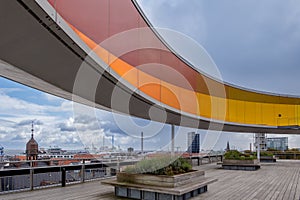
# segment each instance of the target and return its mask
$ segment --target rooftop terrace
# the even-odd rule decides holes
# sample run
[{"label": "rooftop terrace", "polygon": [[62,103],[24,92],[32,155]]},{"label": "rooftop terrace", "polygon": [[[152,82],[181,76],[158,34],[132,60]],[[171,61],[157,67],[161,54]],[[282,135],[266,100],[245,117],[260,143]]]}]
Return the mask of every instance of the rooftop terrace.
[{"label": "rooftop terrace", "polygon": [[[256,171],[246,171],[224,170],[220,169],[215,163],[201,166],[195,168],[207,171],[205,176],[210,177],[217,178],[219,181],[209,185],[208,192],[192,199],[201,199],[216,200],[227,199],[234,200],[238,199],[253,200],[269,200],[273,199],[296,200],[300,200],[300,161],[288,160],[278,160],[277,163],[262,163],[261,169]],[[110,186],[102,185],[100,180],[82,184],[70,185],[64,188],[60,187],[38,190],[0,195],[0,200],[19,200],[24,199],[39,200],[41,199],[56,200],[62,199],[67,200],[77,200],[81,199],[96,200],[108,200],[121,199],[114,196],[114,188]]]}]

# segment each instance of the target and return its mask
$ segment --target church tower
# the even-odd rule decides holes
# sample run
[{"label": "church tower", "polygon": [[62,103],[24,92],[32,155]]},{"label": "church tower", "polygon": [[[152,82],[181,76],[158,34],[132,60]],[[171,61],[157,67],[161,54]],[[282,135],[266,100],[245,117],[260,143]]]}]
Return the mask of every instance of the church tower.
[{"label": "church tower", "polygon": [[230,148],[229,141],[227,141],[227,145],[225,150],[226,152],[230,151]]},{"label": "church tower", "polygon": [[[31,138],[27,143],[26,146],[26,159],[29,160],[37,160],[38,158],[38,144],[34,138],[34,126],[32,121],[32,126],[31,133],[32,131]],[[33,165],[34,167],[36,163],[32,163]]]}]

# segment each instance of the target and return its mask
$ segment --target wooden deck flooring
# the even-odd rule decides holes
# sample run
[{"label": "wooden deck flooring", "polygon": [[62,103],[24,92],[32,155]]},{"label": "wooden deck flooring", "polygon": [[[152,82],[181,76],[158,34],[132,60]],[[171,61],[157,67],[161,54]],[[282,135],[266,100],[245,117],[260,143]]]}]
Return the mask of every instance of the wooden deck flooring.
[{"label": "wooden deck flooring", "polygon": [[[219,180],[208,187],[208,192],[192,199],[202,200],[206,199],[211,200],[279,200],[300,200],[300,161],[291,161],[281,160],[276,163],[270,163],[262,164],[261,170],[255,171],[243,171],[223,170],[215,164],[204,165],[198,168],[206,171],[206,176],[216,178]],[[32,191],[0,195],[0,200],[24,200],[22,199],[39,200],[43,199],[52,200],[79,200],[83,199],[92,200],[110,200],[125,199],[114,197],[114,190],[112,186],[101,185],[101,181],[96,181],[92,182],[88,182],[83,184],[71,185],[64,188],[59,187]]]}]

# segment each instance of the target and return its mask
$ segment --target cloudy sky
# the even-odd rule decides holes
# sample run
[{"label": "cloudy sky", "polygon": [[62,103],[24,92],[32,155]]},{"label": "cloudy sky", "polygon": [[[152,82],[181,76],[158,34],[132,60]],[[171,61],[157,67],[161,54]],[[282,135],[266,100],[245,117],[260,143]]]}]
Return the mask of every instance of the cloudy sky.
[{"label": "cloudy sky", "polygon": [[[139,0],[146,14],[154,25],[163,28],[167,28],[181,32],[192,38],[205,48],[216,64],[224,81],[248,88],[264,91],[296,95],[300,94],[299,80],[300,68],[300,4],[295,0],[250,0],[238,1],[230,0],[226,1],[182,0],[167,0],[153,1]],[[130,135],[116,125],[111,114],[105,111],[97,110],[95,116],[91,116],[80,113],[80,118],[74,115],[73,103],[27,87],[0,77],[0,144],[6,148],[17,149],[24,149],[26,141],[30,138],[31,120],[35,121],[35,137],[41,147],[58,146],[68,149],[81,149],[92,144],[97,147],[102,146],[104,137],[104,144],[110,147],[112,134],[115,138],[115,145],[125,149],[131,146],[136,149],[140,149],[139,140],[136,136],[140,134],[140,130],[133,130]],[[218,139],[215,149],[224,149],[229,139],[231,145],[239,149],[246,149],[253,140],[253,134],[222,133]],[[162,141],[167,141],[170,136],[170,126],[153,123],[160,130],[154,135],[146,133],[145,148],[150,149],[168,148],[167,144]],[[194,130],[188,129],[181,129],[177,134],[175,145],[182,149],[186,149],[185,133]],[[300,136],[289,136],[289,147],[300,147]],[[142,127],[150,123],[142,120],[132,119]],[[206,132],[198,129],[204,139]]]}]

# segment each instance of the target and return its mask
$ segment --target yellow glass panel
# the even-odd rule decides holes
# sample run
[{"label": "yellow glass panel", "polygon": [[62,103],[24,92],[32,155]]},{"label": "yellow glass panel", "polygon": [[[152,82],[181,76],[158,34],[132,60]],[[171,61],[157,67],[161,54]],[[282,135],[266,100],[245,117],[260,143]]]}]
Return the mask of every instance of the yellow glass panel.
[{"label": "yellow glass panel", "polygon": [[265,103],[263,103],[262,106],[262,120],[263,124],[274,126],[277,126],[277,123],[275,119],[273,104]]},{"label": "yellow glass panel", "polygon": [[202,93],[197,93],[197,96],[199,104],[199,112],[200,116],[202,116],[207,118],[211,118],[211,97],[209,95],[201,94]]},{"label": "yellow glass panel", "polygon": [[296,109],[296,106],[294,105],[287,105],[287,107],[289,114],[289,125],[292,126],[297,125]]},{"label": "yellow glass panel", "polygon": [[213,96],[211,96],[211,118],[215,119],[219,119],[219,105],[218,98]]},{"label": "yellow glass panel", "polygon": [[237,108],[236,104],[237,100],[235,100],[229,99],[228,102],[228,121],[232,122],[236,122],[237,120],[237,110],[236,106]]},{"label": "yellow glass panel", "polygon": [[218,119],[224,121],[226,121],[227,111],[228,107],[227,109],[228,106],[227,99],[223,98],[219,98],[218,96],[217,100],[218,98],[218,111],[219,109],[218,115]]},{"label": "yellow glass panel", "polygon": [[245,123],[250,124],[255,124],[256,122],[256,111],[255,106],[256,106],[254,102],[245,102]]},{"label": "yellow glass panel", "polygon": [[255,116],[256,124],[261,125],[263,124],[262,115],[262,104],[260,103],[254,103],[255,105]]},{"label": "yellow glass panel", "polygon": [[236,101],[236,109],[237,113],[236,114],[237,118],[237,122],[240,123],[245,123],[245,107],[244,103],[246,102],[241,101],[237,100],[239,101]]},{"label": "yellow glass panel", "polygon": [[297,125],[300,125],[300,117],[299,119],[300,113],[300,106],[298,105],[295,106],[296,108],[295,107],[296,111],[296,117],[295,115],[296,119]]}]

